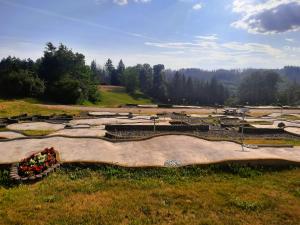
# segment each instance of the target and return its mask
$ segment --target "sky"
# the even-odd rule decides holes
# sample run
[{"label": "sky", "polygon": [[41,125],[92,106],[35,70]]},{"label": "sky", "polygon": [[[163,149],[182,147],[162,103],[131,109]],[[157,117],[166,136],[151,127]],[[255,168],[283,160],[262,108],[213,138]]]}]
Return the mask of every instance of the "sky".
[{"label": "sky", "polygon": [[108,58],[112,59],[115,66],[121,58],[127,67],[138,63],[163,64],[170,69],[189,68],[198,68],[211,70],[223,68],[228,69],[259,68],[280,68],[287,65],[300,66],[300,0],[42,0],[0,0],[0,58],[11,56],[36,59],[42,56],[47,42],[51,42],[56,45],[62,43],[73,50],[84,54],[88,65],[94,58],[99,65],[103,65]]}]

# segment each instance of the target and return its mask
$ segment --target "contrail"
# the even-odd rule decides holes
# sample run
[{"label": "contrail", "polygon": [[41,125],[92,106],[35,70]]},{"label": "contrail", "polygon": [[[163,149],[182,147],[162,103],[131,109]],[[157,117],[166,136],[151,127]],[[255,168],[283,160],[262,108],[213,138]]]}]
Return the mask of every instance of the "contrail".
[{"label": "contrail", "polygon": [[21,8],[45,15],[55,17],[74,22],[79,23],[90,26],[102,29],[113,32],[118,33],[137,38],[140,38],[150,40],[160,41],[161,40],[151,37],[142,34],[124,31],[119,29],[103,25],[89,21],[63,15],[50,11],[42,9],[32,7],[23,5],[24,4],[15,3],[4,0],[0,0],[0,4],[1,3],[11,6]]}]

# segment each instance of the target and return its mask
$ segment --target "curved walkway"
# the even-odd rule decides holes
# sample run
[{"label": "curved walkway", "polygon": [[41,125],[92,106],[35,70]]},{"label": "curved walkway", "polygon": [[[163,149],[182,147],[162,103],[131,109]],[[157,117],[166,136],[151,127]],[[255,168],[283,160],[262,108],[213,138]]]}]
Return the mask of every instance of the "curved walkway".
[{"label": "curved walkway", "polygon": [[283,160],[287,160],[300,163],[300,147],[290,148],[270,148],[248,149],[243,153],[240,145],[230,142],[223,141],[217,142],[212,142],[188,136],[173,135],[158,137],[143,141],[114,143],[99,139],[87,138],[74,138],[52,137],[41,139],[33,139],[15,140],[4,142],[0,142],[0,164],[4,164],[16,162],[36,151],[40,151],[46,147],[53,147],[60,152],[61,162],[84,162],[107,163],[131,167],[148,166],[164,166],[165,161],[170,160],[175,160],[180,161],[182,165],[197,164],[205,164],[214,163],[222,161],[243,160],[261,160],[266,159]]}]

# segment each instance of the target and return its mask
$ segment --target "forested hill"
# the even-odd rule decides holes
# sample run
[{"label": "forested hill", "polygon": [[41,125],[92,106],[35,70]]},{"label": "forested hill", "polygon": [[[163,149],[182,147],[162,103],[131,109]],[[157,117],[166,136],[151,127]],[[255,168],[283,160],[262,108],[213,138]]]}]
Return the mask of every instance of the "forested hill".
[{"label": "forested hill", "polygon": [[[223,82],[226,85],[232,85],[236,86],[236,84],[240,82],[242,78],[251,74],[255,72],[264,71],[266,70],[264,69],[244,69],[240,70],[236,69],[228,70],[222,69],[209,71],[195,68],[188,68],[184,69],[180,69],[179,72],[187,77],[195,78],[203,80],[210,80],[214,77],[218,80]],[[286,78],[291,81],[295,81],[300,84],[300,67],[292,66],[287,66],[281,69],[270,69],[270,71],[273,71],[279,74],[284,78]],[[166,70],[166,76],[169,80],[170,79],[175,75],[176,71],[172,70]]]}]

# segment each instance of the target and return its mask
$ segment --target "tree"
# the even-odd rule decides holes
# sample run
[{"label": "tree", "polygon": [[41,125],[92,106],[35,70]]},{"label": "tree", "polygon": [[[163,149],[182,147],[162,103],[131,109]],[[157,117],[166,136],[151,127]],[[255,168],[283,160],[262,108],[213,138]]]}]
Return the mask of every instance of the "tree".
[{"label": "tree", "polygon": [[21,60],[17,58],[13,57],[8,57],[0,60],[0,92],[1,96],[10,97],[39,97],[43,94],[45,89],[44,84],[42,80],[38,78],[36,71],[37,71],[35,63],[31,59]]},{"label": "tree", "polygon": [[245,77],[241,82],[238,89],[239,102],[242,104],[248,103],[258,105],[266,104],[266,105],[274,103],[277,101],[278,88],[278,84],[280,81],[280,77],[277,73],[270,71],[256,71],[250,75]]},{"label": "tree", "polygon": [[142,66],[140,72],[139,70],[139,74],[140,90],[149,95],[151,92],[153,84],[153,71],[150,65],[149,64],[145,64],[143,65]]},{"label": "tree", "polygon": [[279,103],[287,105],[300,105],[300,84],[295,82],[292,82],[288,81],[284,88],[280,91],[279,96]]},{"label": "tree", "polygon": [[163,71],[164,71],[164,65],[160,64],[153,66],[153,84],[152,91],[151,95],[158,100],[162,102],[166,101],[167,99],[167,88],[165,79]]},{"label": "tree", "polygon": [[125,66],[122,60],[122,58],[119,62],[117,69],[117,75],[116,82],[117,84],[115,85],[119,85],[123,84],[124,86],[124,78]]},{"label": "tree", "polygon": [[126,68],[124,73],[125,81],[125,87],[127,92],[131,94],[134,94],[136,90],[137,90],[139,85],[138,80],[138,72],[136,68],[134,67],[129,67],[127,68]]},{"label": "tree", "polygon": [[27,70],[19,70],[17,71],[13,71],[8,74],[0,80],[0,93],[2,96],[9,97],[39,97],[44,93],[45,87],[43,81],[40,80],[37,76],[37,75]]},{"label": "tree", "polygon": [[91,91],[95,91],[94,95],[99,97],[98,91],[93,87],[92,76],[92,72],[89,66],[85,65],[85,56],[79,53],[75,53],[62,44],[61,43],[57,49],[52,43],[48,43],[45,50],[44,55],[39,61],[39,77],[44,80],[46,89],[45,92],[45,97],[57,101],[68,103],[80,102],[84,100],[89,100],[94,101],[94,99],[89,99]]},{"label": "tree", "polygon": [[108,83],[114,85],[115,81],[115,74],[116,72],[111,59],[110,60],[109,58],[105,64],[105,70],[106,74],[105,79],[106,83]]}]

